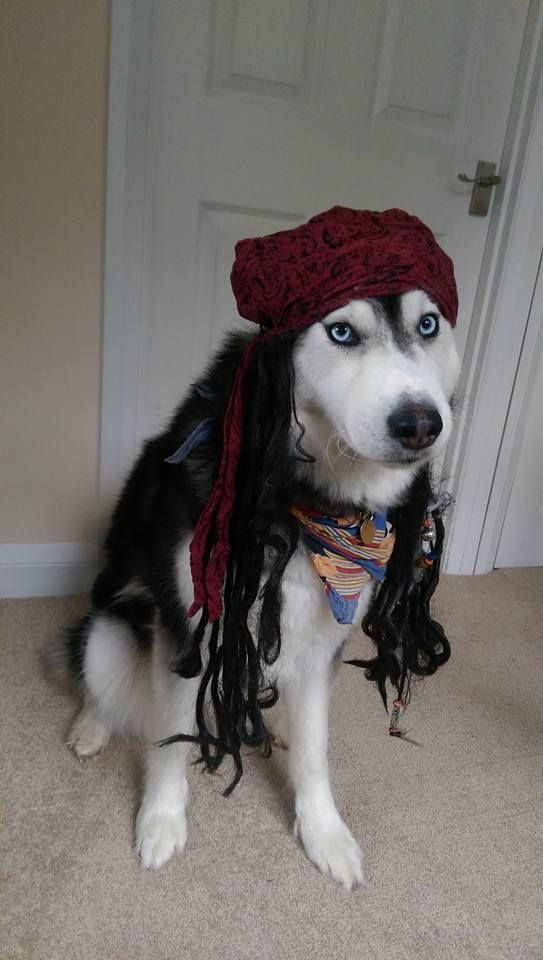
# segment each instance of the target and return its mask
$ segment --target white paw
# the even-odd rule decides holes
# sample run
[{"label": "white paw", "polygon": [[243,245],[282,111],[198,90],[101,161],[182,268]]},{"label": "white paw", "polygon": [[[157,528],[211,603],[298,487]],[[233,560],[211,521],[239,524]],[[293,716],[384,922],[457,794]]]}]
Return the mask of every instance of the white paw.
[{"label": "white paw", "polygon": [[272,746],[278,749],[284,750],[288,750],[289,746],[288,742],[284,737],[277,734],[271,734],[271,740]]},{"label": "white paw", "polygon": [[281,700],[277,704],[265,712],[265,723],[271,739],[272,745],[280,749],[289,750],[289,739],[288,718],[286,710]]},{"label": "white paw", "polygon": [[68,746],[80,760],[91,757],[99,753],[107,744],[109,740],[109,729],[91,708],[84,707],[76,718],[67,741]]},{"label": "white paw", "polygon": [[180,809],[176,814],[146,814],[141,811],[138,815],[136,827],[136,848],[144,867],[157,869],[170,859],[173,854],[177,851],[181,852],[185,847],[187,836],[186,820],[184,811]]},{"label": "white paw", "polygon": [[301,841],[307,855],[320,871],[330,876],[349,890],[364,883],[361,851],[356,841],[346,826],[339,817],[331,819],[317,820],[301,817],[296,820],[295,833]]}]

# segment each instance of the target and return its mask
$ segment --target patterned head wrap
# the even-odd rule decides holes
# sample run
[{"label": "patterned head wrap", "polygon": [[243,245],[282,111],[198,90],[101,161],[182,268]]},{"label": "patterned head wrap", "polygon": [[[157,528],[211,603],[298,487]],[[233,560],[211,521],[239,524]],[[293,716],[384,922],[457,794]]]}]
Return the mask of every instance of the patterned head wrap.
[{"label": "patterned head wrap", "polygon": [[262,336],[249,342],[245,349],[233,386],[223,425],[223,449],[217,478],[210,497],[198,521],[191,547],[191,566],[195,595],[190,615],[204,608],[210,621],[218,620],[222,612],[221,594],[230,552],[229,527],[235,504],[237,471],[243,440],[243,386],[246,373],[262,340],[281,333],[306,327],[354,299],[399,294],[418,288],[427,291],[451,326],[456,324],[458,301],[452,261],[439,246],[429,228],[417,218],[397,208],[381,212],[355,210],[337,206],[296,228],[260,238],[242,240],[236,246],[236,256],[231,277],[232,287],[240,315],[262,327]]}]

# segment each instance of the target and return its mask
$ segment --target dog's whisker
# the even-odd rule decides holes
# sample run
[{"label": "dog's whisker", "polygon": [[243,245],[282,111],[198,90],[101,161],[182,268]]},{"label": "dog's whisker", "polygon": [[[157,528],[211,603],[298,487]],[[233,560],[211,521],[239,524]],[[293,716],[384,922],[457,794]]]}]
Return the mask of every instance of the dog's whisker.
[{"label": "dog's whisker", "polygon": [[[339,456],[340,456],[353,462],[363,462],[364,459],[354,453],[342,434],[346,431],[346,426],[340,427],[329,437],[328,444],[334,439],[336,440],[336,444]],[[351,451],[351,454],[347,453],[347,449]]]},{"label": "dog's whisker", "polygon": [[338,450],[341,456],[351,461],[356,462],[363,462],[362,458],[355,454],[351,455],[346,452],[346,449],[341,447],[338,439]]},{"label": "dog's whisker", "polygon": [[339,434],[338,430],[330,435],[327,441],[326,445],[324,449],[325,456],[329,467],[335,478],[337,476],[333,465],[330,456],[329,450],[331,442],[335,439],[337,446]]}]

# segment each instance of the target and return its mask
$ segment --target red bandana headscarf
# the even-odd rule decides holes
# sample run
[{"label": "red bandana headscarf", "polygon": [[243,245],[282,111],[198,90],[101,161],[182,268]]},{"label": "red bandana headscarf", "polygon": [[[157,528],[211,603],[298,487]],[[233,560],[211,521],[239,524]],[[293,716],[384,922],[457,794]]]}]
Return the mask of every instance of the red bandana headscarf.
[{"label": "red bandana headscarf", "polygon": [[204,608],[210,621],[218,620],[222,612],[221,594],[230,552],[229,529],[235,502],[237,468],[242,447],[243,399],[244,378],[260,342],[265,338],[310,325],[354,299],[400,294],[415,289],[425,290],[451,325],[455,327],[458,302],[452,262],[437,243],[431,231],[417,218],[398,209],[376,212],[334,207],[297,228],[237,243],[231,282],[240,315],[264,328],[262,336],[251,341],[245,349],[233,386],[223,425],[223,449],[217,478],[210,497],[198,521],[191,547],[191,566],[195,595],[189,616]]}]

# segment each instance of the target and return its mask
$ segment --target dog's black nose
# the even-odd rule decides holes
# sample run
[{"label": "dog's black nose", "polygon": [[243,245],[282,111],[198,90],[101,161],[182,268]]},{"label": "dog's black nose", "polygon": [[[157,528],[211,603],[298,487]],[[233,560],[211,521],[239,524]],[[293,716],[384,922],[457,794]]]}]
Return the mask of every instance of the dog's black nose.
[{"label": "dog's black nose", "polygon": [[417,404],[408,403],[397,408],[388,418],[388,428],[392,437],[399,440],[404,447],[412,449],[417,449],[431,446],[443,429],[443,422],[437,409]]}]

